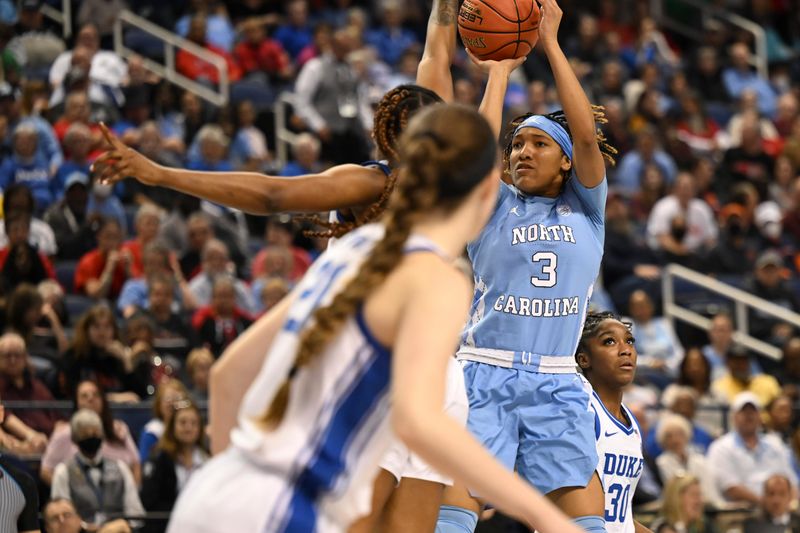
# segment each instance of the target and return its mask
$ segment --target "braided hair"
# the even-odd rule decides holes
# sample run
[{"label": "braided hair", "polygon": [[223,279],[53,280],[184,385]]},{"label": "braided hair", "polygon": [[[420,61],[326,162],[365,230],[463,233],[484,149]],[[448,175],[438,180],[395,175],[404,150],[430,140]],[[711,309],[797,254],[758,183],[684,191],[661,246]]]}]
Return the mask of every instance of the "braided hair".
[{"label": "braided hair", "polygon": [[609,311],[590,311],[587,315],[585,319],[582,331],[575,355],[577,361],[578,354],[587,352],[589,341],[597,336],[601,324],[607,320],[614,320],[620,322],[630,330],[632,323],[623,321],[617,314]]},{"label": "braided hair", "polygon": [[434,92],[418,85],[406,84],[397,87],[386,93],[379,103],[374,115],[373,136],[381,158],[387,159],[393,170],[386,180],[380,197],[353,220],[340,222],[327,221],[318,216],[308,217],[314,224],[326,228],[322,231],[307,231],[306,235],[312,237],[340,237],[357,227],[377,219],[385,210],[397,180],[397,172],[395,168],[399,160],[398,148],[399,140],[409,121],[416,112],[429,105],[442,102],[441,98]]},{"label": "braided hair", "polygon": [[[387,277],[401,261],[405,244],[413,226],[421,216],[437,209],[449,209],[458,205],[491,171],[496,161],[496,145],[491,128],[476,111],[460,105],[436,105],[421,113],[412,122],[400,143],[400,156],[404,164],[400,172],[401,176],[386,213],[385,232],[383,239],[376,244],[356,275],[333,299],[329,305],[316,309],[309,326],[302,333],[293,368],[260,421],[265,427],[275,427],[282,419],[288,404],[291,381],[297,370],[309,364],[325,347],[364,301]],[[462,131],[472,131],[472,136],[462,135]]]},{"label": "braided hair", "polygon": [[[534,113],[527,113],[514,118],[509,124],[509,129],[506,135],[506,143],[503,150],[503,164],[504,174],[510,175],[510,159],[514,136],[517,129],[525,120],[534,115]],[[609,144],[602,130],[598,127],[596,130],[596,139],[602,155],[605,160],[612,166],[616,164],[616,157],[618,150]],[[559,110],[543,115],[543,116],[557,123],[563,127],[572,141],[572,135],[567,120],[566,116],[563,110]],[[608,122],[605,116],[603,106],[592,105],[592,110],[594,118],[596,124],[605,124]]]}]

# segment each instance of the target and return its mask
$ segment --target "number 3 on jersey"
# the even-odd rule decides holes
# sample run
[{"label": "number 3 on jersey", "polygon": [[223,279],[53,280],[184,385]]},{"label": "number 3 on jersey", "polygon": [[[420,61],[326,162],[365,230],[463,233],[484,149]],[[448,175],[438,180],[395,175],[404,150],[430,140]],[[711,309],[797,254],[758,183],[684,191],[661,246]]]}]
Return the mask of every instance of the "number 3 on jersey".
[{"label": "number 3 on jersey", "polygon": [[532,255],[532,262],[534,263],[541,264],[541,277],[535,276],[531,276],[531,282],[533,286],[543,288],[550,288],[556,285],[557,254],[551,252],[538,252]]}]

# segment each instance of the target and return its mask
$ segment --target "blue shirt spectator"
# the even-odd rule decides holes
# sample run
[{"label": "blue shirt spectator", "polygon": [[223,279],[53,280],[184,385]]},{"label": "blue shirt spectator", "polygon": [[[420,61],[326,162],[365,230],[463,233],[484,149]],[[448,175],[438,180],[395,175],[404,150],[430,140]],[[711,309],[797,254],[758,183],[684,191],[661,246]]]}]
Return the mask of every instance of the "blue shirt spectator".
[{"label": "blue shirt spectator", "polygon": [[[227,16],[216,14],[208,14],[206,20],[207,27],[206,32],[206,41],[230,53],[233,49],[236,37],[236,32],[231,22]],[[192,15],[185,15],[179,19],[175,26],[175,32],[183,37],[187,37]]]},{"label": "blue shirt spectator", "polygon": [[26,121],[15,128],[13,136],[13,151],[11,156],[5,159],[0,166],[0,189],[5,189],[16,182],[30,189],[36,202],[37,213],[43,212],[55,201],[54,188],[51,169],[46,159],[40,156],[37,150],[38,140],[38,131],[32,123]]},{"label": "blue shirt spectator", "polygon": [[313,39],[313,31],[308,19],[308,7],[305,0],[294,0],[287,5],[287,13],[288,23],[280,26],[276,29],[273,38],[278,41],[294,60],[305,47],[312,43]]},{"label": "blue shirt spectator", "polygon": [[646,166],[650,163],[654,164],[661,171],[666,185],[672,184],[678,173],[677,165],[671,156],[663,150],[657,147],[655,133],[650,127],[645,127],[638,133],[636,149],[629,152],[622,157],[617,166],[614,176],[613,185],[622,192],[632,195],[640,189],[641,180]]},{"label": "blue shirt spectator", "polygon": [[395,1],[386,1],[383,5],[383,18],[381,27],[367,33],[365,41],[377,50],[381,59],[390,65],[396,65],[404,52],[411,47],[418,44],[417,39],[413,32],[403,27],[403,14],[400,3]]},{"label": "blue shirt spectator", "polygon": [[766,79],[762,78],[759,74],[751,69],[749,63],[750,54],[746,44],[742,43],[737,43],[731,46],[730,51],[732,66],[723,70],[722,79],[728,93],[734,99],[738,99],[743,91],[749,89],[755,91],[758,97],[758,103],[760,112],[772,118],[777,108],[777,96],[775,91]]},{"label": "blue shirt spectator", "polygon": [[123,206],[119,199],[111,194],[114,187],[95,182],[92,186],[91,192],[87,204],[87,215],[99,214],[107,218],[113,218],[119,223],[123,233],[123,235],[127,235],[127,217]]}]

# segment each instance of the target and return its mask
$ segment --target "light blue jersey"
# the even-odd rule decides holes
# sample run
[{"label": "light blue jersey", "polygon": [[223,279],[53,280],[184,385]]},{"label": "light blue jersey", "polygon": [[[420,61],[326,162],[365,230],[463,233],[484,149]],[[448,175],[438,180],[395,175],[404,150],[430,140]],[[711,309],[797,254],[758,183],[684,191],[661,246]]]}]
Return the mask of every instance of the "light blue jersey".
[{"label": "light blue jersey", "polygon": [[558,198],[528,197],[509,185],[501,187],[495,212],[481,234],[468,248],[475,279],[475,289],[470,318],[463,336],[458,358],[541,373],[571,373],[576,371],[574,357],[593,284],[598,274],[604,243],[604,211],[607,192],[607,180],[592,189],[585,188],[574,175],[567,182]]}]

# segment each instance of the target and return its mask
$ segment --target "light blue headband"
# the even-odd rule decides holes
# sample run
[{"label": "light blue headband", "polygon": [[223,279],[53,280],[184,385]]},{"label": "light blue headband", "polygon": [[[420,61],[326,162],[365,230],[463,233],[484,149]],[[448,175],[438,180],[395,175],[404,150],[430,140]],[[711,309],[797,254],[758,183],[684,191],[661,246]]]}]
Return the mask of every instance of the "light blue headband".
[{"label": "light blue headband", "polygon": [[533,115],[521,123],[514,132],[515,137],[521,129],[530,127],[539,129],[548,135],[559,145],[570,160],[572,159],[573,151],[573,145],[569,135],[565,129],[558,123],[542,115]]}]

